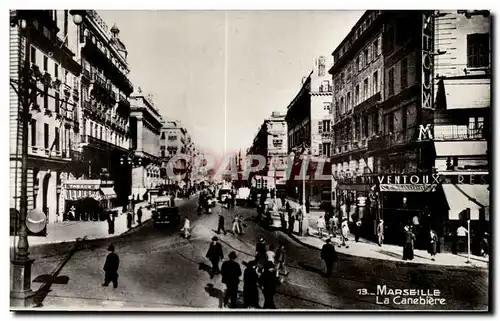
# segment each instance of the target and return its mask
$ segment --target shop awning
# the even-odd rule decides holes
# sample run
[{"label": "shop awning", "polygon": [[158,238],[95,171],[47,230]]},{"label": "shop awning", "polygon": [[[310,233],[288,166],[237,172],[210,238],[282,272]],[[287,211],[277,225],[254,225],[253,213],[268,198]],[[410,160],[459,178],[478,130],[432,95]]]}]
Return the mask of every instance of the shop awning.
[{"label": "shop awning", "polygon": [[117,196],[113,188],[111,187],[103,187],[99,190],[101,190],[104,199],[113,199],[117,198]]},{"label": "shop awning", "polygon": [[444,79],[444,88],[446,99],[446,109],[478,108],[489,107],[490,105],[490,98],[491,90],[490,81],[486,79]]},{"label": "shop awning", "polygon": [[460,213],[469,208],[471,209],[471,220],[479,220],[479,209],[484,208],[487,212],[489,209],[489,193],[488,189],[489,185],[478,185],[462,184],[458,185],[452,184],[443,184],[442,186],[449,208],[449,219],[456,220],[460,218]]},{"label": "shop awning", "polygon": [[482,155],[486,155],[487,147],[487,141],[442,141],[444,142],[435,141],[434,144],[436,152],[436,156],[467,156]]}]

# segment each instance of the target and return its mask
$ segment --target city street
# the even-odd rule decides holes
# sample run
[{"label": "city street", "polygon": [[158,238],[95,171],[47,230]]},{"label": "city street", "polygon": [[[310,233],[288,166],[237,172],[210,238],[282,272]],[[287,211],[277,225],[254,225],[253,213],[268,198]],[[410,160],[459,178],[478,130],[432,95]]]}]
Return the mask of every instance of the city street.
[{"label": "city street", "polygon": [[[69,260],[56,275],[49,276],[70,252],[71,244],[51,244],[33,247],[29,250],[35,261],[32,272],[34,292],[43,287],[36,296],[42,310],[59,309],[107,309],[111,310],[138,309],[212,309],[221,307],[223,288],[220,275],[211,280],[207,268],[209,263],[205,256],[211,238],[217,225],[217,214],[220,210],[226,218],[226,228],[230,228],[233,213],[239,213],[245,218],[243,236],[235,236],[231,233],[220,235],[225,260],[230,251],[236,251],[239,263],[250,260],[255,250],[255,241],[264,236],[270,245],[284,244],[286,248],[289,274],[277,291],[274,302],[279,309],[408,309],[424,310],[435,309],[464,310],[469,309],[487,309],[488,287],[488,271],[439,266],[424,266],[350,256],[339,254],[339,261],[334,269],[334,276],[328,279],[324,275],[324,266],[317,250],[302,246],[281,232],[267,230],[257,225],[252,218],[255,214],[255,209],[237,207],[231,212],[218,206],[210,214],[196,215],[197,198],[193,198],[181,206],[180,213],[191,220],[192,237],[189,241],[182,238],[177,230],[155,230],[149,221],[131,234],[105,240],[88,241]],[[439,290],[447,304],[443,306],[419,305],[399,305],[393,302],[385,303],[379,297],[380,305],[375,297],[357,294],[366,288],[368,293],[375,292],[377,284],[395,289],[420,289]],[[117,289],[101,286],[103,279],[103,266],[108,246],[111,242],[116,246],[116,253],[120,256],[119,285]],[[264,298],[260,294],[261,306]],[[240,282],[240,292],[244,286]]]}]

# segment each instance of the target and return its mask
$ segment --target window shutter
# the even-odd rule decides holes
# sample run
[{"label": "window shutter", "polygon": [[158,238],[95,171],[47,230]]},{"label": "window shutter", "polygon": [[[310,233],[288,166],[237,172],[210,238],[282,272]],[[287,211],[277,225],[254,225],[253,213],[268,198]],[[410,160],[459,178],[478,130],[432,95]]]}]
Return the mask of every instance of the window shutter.
[{"label": "window shutter", "polygon": [[378,55],[382,54],[381,53],[381,49],[382,37],[379,37],[378,40],[377,56]]},{"label": "window shutter", "polygon": [[372,55],[373,57],[372,52],[372,48],[368,47],[368,61],[371,62],[372,60]]},{"label": "window shutter", "polygon": [[320,120],[318,123],[318,127],[319,133],[322,133],[323,128],[322,127],[322,123]]}]

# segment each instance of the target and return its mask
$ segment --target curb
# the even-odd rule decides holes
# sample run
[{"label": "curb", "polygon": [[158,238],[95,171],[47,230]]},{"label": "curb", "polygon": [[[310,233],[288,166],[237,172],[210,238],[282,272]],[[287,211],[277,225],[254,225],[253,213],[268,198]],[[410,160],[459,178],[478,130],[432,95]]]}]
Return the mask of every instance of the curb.
[{"label": "curb", "polygon": [[[484,271],[489,271],[489,267],[484,267],[475,265],[471,266],[463,265],[436,264],[427,264],[418,262],[389,260],[378,258],[361,256],[342,252],[337,251],[337,255],[343,255],[347,256],[351,258],[360,258],[370,260],[375,260],[387,262],[391,262],[395,264],[399,264],[419,266],[426,267],[436,267],[451,268],[462,269],[475,270],[480,269]],[[280,227],[269,226],[270,230],[276,231],[289,237],[299,244],[308,248],[321,251],[321,249],[313,245],[307,243],[300,239],[294,234],[290,235],[282,231]]]}]

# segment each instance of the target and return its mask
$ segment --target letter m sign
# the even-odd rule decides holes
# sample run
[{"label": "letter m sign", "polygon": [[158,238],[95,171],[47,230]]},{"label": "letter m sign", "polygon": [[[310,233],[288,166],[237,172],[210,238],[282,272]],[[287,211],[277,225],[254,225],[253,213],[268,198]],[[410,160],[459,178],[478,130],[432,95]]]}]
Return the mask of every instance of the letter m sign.
[{"label": "letter m sign", "polygon": [[419,125],[419,130],[418,141],[422,141],[422,139],[428,140],[432,140],[433,138],[431,130],[431,126],[432,125],[428,124],[424,127],[424,125]]}]

